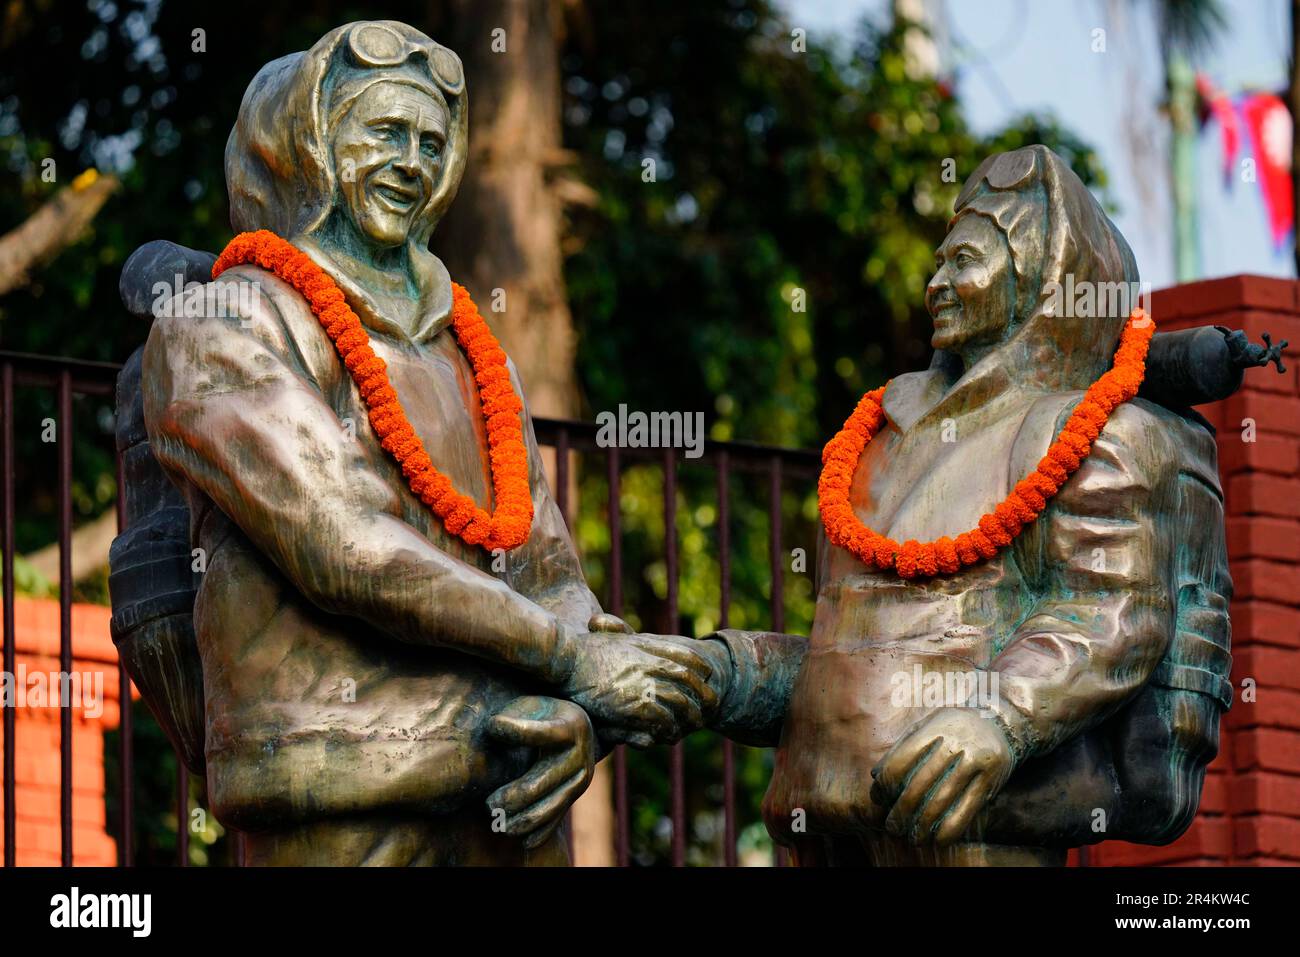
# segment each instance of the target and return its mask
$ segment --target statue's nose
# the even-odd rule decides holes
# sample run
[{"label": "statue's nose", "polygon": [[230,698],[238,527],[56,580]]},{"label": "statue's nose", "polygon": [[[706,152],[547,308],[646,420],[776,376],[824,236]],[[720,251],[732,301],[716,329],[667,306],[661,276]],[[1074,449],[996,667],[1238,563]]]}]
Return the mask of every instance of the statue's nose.
[{"label": "statue's nose", "polygon": [[419,176],[419,144],[417,138],[409,137],[400,156],[392,163],[395,169],[410,177]]}]

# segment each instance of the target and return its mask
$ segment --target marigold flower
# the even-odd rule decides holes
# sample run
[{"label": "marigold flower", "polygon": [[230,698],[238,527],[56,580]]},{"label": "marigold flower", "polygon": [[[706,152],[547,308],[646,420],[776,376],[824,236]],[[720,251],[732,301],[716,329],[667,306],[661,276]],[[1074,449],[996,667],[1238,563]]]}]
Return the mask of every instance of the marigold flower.
[{"label": "marigold flower", "polygon": [[213,264],[213,280],[236,265],[253,264],[272,272],[303,295],[356,383],[368,410],[368,418],[384,449],[396,460],[413,493],[439,516],[448,532],[487,550],[515,548],[527,541],[532,529],[533,507],[520,413],[524,407],[511,382],[507,357],[463,286],[453,283],[452,331],[468,359],[480,388],[481,412],[486,422],[495,509],[491,514],[454,488],[450,480],[436,469],[411,425],[388,378],[385,363],[372,350],[367,333],[335,282],[304,253],[270,231],[262,230],[236,235]]},{"label": "marigold flower", "polygon": [[1021,480],[993,512],[980,516],[976,527],[951,539],[945,536],[931,543],[909,540],[901,545],[860,523],[849,500],[852,478],[863,450],[887,420],[881,405],[888,383],[865,394],[839,432],[823,447],[823,468],[818,485],[818,498],[823,524],[830,542],[883,571],[892,568],[903,579],[957,573],[963,568],[994,557],[1000,548],[1007,547],[1027,523],[1034,521],[1087,456],[1116,406],[1135,397],[1145,375],[1145,362],[1155,325],[1139,307],[1131,313],[1116,351],[1113,366],[1093,383],[1034,471]]}]

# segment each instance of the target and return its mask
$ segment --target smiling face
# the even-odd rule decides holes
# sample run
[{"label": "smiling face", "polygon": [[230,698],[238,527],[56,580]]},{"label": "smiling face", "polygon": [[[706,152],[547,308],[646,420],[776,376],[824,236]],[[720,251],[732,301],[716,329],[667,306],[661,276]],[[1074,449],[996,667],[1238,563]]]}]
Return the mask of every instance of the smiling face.
[{"label": "smiling face", "polygon": [[381,82],[370,86],[357,98],[335,131],[332,144],[334,166],[347,215],[358,234],[381,250],[404,244],[416,219],[433,194],[441,172],[449,118],[446,107],[423,90],[404,84]]},{"label": "smiling face", "polygon": [[986,216],[971,214],[959,219],[936,252],[936,271],[926,288],[926,305],[934,324],[932,347],[961,354],[972,348],[994,345],[1004,338],[1013,316],[1015,293],[1015,277],[1009,249],[1004,236]]}]

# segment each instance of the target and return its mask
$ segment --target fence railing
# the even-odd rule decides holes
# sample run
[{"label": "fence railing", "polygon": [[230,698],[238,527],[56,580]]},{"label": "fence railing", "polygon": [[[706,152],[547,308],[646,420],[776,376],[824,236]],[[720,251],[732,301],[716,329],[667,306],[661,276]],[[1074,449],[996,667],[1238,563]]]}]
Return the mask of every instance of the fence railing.
[{"label": "fence railing", "polygon": [[[60,631],[60,660],[62,673],[72,673],[73,396],[113,396],[119,365],[0,351],[0,520],[3,524],[3,668],[9,676],[16,673],[14,544],[17,514],[15,500],[15,388],[52,389],[56,408]],[[679,450],[600,447],[595,424],[570,420],[534,419],[539,444],[556,452],[556,504],[570,523],[570,477],[578,457],[602,457],[608,488],[607,517],[610,545],[605,608],[616,615],[623,612],[623,541],[620,490],[623,470],[634,462],[656,462],[663,473],[664,562],[667,576],[666,617],[672,624],[679,620],[677,517]],[[719,627],[727,627],[731,595],[731,478],[740,472],[767,476],[771,589],[770,628],[784,630],[784,561],[781,493],[786,480],[814,481],[820,462],[816,452],[740,442],[705,441],[701,457],[690,460],[692,467],[712,468],[716,478],[717,536],[720,584]],[[133,864],[133,820],[136,798],[130,679],[119,661],[120,734],[119,865]],[[14,866],[17,840],[15,707],[3,707],[4,864]],[[60,812],[62,865],[73,864],[72,795],[73,791],[72,708],[60,707]],[[685,865],[687,837],[684,749],[680,742],[668,751],[672,865]],[[613,765],[617,864],[627,866],[631,858],[630,802],[626,751],[619,746],[611,758]],[[736,762],[732,742],[716,737],[722,751],[724,864],[737,864]],[[189,775],[178,755],[176,783],[177,864],[188,864]],[[117,481],[117,524],[121,533],[125,515],[120,462],[114,446]]]}]

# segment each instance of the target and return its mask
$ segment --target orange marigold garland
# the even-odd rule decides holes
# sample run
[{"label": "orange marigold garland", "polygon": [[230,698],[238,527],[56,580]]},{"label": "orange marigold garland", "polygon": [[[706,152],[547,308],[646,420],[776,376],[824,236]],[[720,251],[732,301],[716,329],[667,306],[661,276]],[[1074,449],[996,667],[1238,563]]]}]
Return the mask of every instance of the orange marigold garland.
[{"label": "orange marigold garland", "polygon": [[496,510],[489,514],[434,467],[419,437],[415,433],[387,376],[385,363],[371,348],[367,332],[335,282],[306,254],[268,230],[238,234],[223,251],[211,271],[214,279],[227,269],[247,262],[274,273],[302,294],[339,353],[367,405],[369,420],[384,449],[397,461],[412,491],[440,518],[448,532],[487,550],[512,549],[524,543],[530,535],[533,512],[521,417],[523,403],[512,387],[505,354],[464,288],[453,282],[453,330],[474,371],[488,435],[490,465]]},{"label": "orange marigold garland", "polygon": [[1007,547],[1023,527],[1036,519],[1067,479],[1079,468],[1115,407],[1135,396],[1144,378],[1147,352],[1155,324],[1140,307],[1133,310],[1123,332],[1113,365],[1090,387],[1035,470],[1019,482],[993,512],[980,516],[976,527],[951,539],[945,536],[929,543],[909,540],[901,544],[866,527],[854,514],[849,495],[853,475],[864,448],[886,421],[881,403],[887,384],[865,394],[841,430],[825,445],[818,494],[821,517],[830,542],[880,570],[892,570],[904,579],[952,574],[996,555],[999,549]]}]

